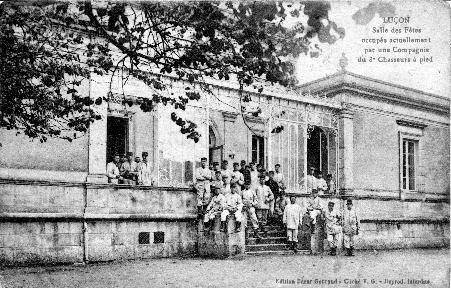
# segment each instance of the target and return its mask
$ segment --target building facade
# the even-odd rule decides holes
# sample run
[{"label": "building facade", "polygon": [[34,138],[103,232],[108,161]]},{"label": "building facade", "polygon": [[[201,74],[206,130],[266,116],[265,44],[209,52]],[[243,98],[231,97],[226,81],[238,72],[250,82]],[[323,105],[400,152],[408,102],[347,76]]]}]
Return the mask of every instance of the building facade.
[{"label": "building facade", "polygon": [[[149,113],[143,113],[137,105],[131,106],[121,104],[124,97],[132,101],[153,94],[152,90],[141,83],[131,81],[122,91],[117,84],[110,94],[108,78],[93,78],[84,84],[84,92],[94,98],[108,94],[109,101],[97,107],[104,118],[93,123],[86,135],[70,143],[52,138],[42,145],[12,131],[0,130],[2,146],[0,151],[0,258],[5,264],[56,262],[74,262],[198,255],[200,239],[197,233],[196,196],[192,189],[194,171],[201,157],[208,157],[210,161],[252,161],[263,164],[269,171],[279,163],[286,180],[287,192],[297,196],[301,204],[308,196],[305,180],[309,166],[331,175],[337,186],[337,195],[325,197],[324,201],[335,201],[342,210],[346,199],[353,198],[362,223],[362,232],[356,244],[357,248],[449,247],[449,99],[435,95],[357,75],[344,70],[337,73],[303,85],[294,90],[267,87],[262,93],[243,91],[252,101],[243,103],[243,95],[235,87],[226,87],[220,83],[210,83],[211,93],[201,94],[201,100],[191,102],[185,111],[175,112],[196,123],[202,136],[197,143],[185,137],[170,118],[171,107],[162,106]],[[112,155],[127,151],[139,155],[146,150],[153,166],[156,182],[154,186],[115,185],[107,183],[106,165]],[[183,92],[183,83],[171,79],[173,91]],[[261,109],[257,117],[246,113]]]}]

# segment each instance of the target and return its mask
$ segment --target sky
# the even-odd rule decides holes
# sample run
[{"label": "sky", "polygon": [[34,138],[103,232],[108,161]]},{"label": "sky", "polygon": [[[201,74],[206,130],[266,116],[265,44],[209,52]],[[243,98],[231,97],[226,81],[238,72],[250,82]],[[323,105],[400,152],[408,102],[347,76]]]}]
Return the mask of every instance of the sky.
[{"label": "sky", "polygon": [[[353,15],[360,9],[367,7],[372,1],[332,1],[329,13],[329,18],[345,29],[346,34],[344,38],[331,45],[321,43],[322,53],[318,58],[302,57],[298,60],[297,67],[298,78],[301,84],[338,72],[340,68],[339,61],[343,52],[348,60],[347,70],[354,73],[443,96],[450,97],[450,10],[449,6],[441,1],[378,1],[374,1],[373,8],[364,10],[364,20],[370,20],[366,25],[356,24]],[[416,54],[418,61],[422,54],[428,57],[432,56],[432,63],[382,63],[377,61],[363,63],[357,61],[358,57],[364,54],[364,48],[383,48],[393,49],[394,47],[403,48],[428,48],[431,52]],[[381,38],[401,38],[409,36],[413,38],[431,38],[431,43],[385,44],[363,44],[361,38]],[[409,16],[409,23],[388,23],[384,24],[382,18],[378,12],[387,13],[387,6],[393,8],[395,18]],[[403,58],[407,53],[393,52],[380,54],[376,50],[376,59],[380,56]],[[405,26],[421,29],[421,33],[405,33]],[[379,28],[381,26],[387,28],[389,33],[373,33],[373,27]],[[403,33],[391,33],[391,28],[401,28]],[[372,12],[376,12],[372,18]]]}]

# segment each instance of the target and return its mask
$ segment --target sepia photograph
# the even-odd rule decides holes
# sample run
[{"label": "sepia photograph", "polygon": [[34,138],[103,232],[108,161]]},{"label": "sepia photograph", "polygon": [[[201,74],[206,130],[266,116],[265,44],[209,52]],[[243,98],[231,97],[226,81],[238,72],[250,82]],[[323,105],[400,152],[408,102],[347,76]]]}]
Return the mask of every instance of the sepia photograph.
[{"label": "sepia photograph", "polygon": [[14,0],[0,2],[0,288],[120,287],[135,288],[184,287],[399,287],[450,288],[450,176],[451,2],[435,0],[226,1]]}]

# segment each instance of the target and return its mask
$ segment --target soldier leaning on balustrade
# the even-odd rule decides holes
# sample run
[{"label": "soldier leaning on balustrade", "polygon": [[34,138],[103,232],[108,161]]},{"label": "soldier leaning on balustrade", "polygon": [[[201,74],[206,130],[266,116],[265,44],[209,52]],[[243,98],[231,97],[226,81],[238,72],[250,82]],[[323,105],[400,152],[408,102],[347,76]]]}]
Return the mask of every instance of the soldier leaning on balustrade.
[{"label": "soldier leaning on balustrade", "polygon": [[115,155],[112,160],[112,161],[107,164],[107,168],[106,168],[108,180],[108,183],[117,184],[119,183],[119,180],[122,180],[122,176],[121,178],[120,173],[118,166],[120,163],[120,157],[119,155]]},{"label": "soldier leaning on balustrade", "polygon": [[133,152],[127,152],[127,161],[123,163],[122,164],[120,168],[120,174],[124,180],[123,179],[123,184],[136,184],[138,173],[136,172],[137,164],[133,159]]}]

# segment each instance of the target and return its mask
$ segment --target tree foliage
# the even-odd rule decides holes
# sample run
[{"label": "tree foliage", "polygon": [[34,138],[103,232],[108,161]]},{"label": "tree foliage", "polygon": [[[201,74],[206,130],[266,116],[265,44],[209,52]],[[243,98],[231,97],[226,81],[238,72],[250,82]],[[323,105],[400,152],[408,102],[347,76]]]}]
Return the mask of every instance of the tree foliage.
[{"label": "tree foliage", "polygon": [[[94,108],[107,99],[107,90],[104,96],[94,99],[82,91],[82,82],[93,74],[113,76],[120,72],[125,82],[130,76],[139,79],[156,92],[142,99],[138,103],[144,112],[152,111],[157,105],[171,105],[177,109],[185,110],[187,103],[200,99],[199,91],[194,88],[194,83],[208,91],[207,79],[237,82],[242,92],[244,86],[252,86],[262,93],[264,83],[277,83],[284,86],[295,85],[294,58],[320,48],[311,41],[317,36],[319,41],[331,44],[344,35],[344,31],[328,18],[329,4],[325,2],[286,3],[270,2],[106,2],[87,1],[83,2],[8,2],[0,5],[0,43],[1,47],[0,104],[0,128],[22,130],[27,136],[45,141],[48,136],[64,138],[70,140],[87,131],[91,123],[100,117]],[[180,128],[181,132],[197,142],[200,136],[195,123],[183,119],[174,112],[170,117]],[[175,94],[163,79],[164,74],[185,81],[185,93],[180,95]],[[242,101],[251,101],[244,94]]]}]

